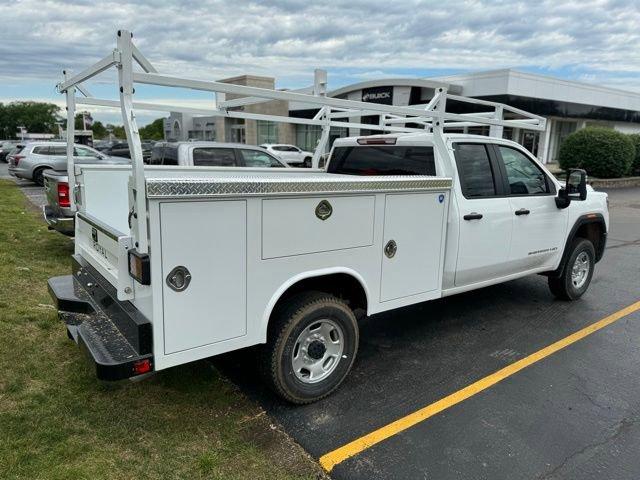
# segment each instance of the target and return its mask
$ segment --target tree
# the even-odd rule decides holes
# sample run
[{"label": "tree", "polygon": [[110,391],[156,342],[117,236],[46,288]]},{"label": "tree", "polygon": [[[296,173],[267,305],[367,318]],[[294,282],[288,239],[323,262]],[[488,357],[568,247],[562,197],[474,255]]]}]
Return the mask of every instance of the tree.
[{"label": "tree", "polygon": [[111,130],[114,137],[115,138],[122,139],[126,139],[126,134],[123,126],[117,126],[112,124],[108,124],[107,123],[106,128],[107,131]]},{"label": "tree", "polygon": [[95,139],[103,139],[107,137],[108,133],[106,127],[99,121],[94,121],[92,126],[91,128],[93,132],[94,138]]},{"label": "tree", "polygon": [[164,137],[164,118],[158,118],[151,123],[139,129],[141,137],[146,140],[162,140]]},{"label": "tree", "polygon": [[0,136],[8,138],[17,138],[18,127],[25,127],[27,132],[36,133],[58,133],[57,123],[59,120],[59,107],[52,103],[25,101],[19,101],[6,104],[0,104]]}]

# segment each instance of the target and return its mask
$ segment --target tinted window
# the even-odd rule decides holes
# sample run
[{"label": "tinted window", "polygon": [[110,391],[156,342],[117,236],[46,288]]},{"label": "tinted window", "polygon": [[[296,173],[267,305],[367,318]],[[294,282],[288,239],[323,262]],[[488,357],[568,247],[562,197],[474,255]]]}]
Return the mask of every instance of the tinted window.
[{"label": "tinted window", "polygon": [[498,146],[504,164],[509,185],[510,193],[515,195],[544,194],[549,192],[545,174],[538,168],[532,160],[517,150],[510,147]]},{"label": "tinted window", "polygon": [[32,153],[42,155],[48,155],[50,147],[46,146],[41,146],[39,147],[34,147]]},{"label": "tinted window", "polygon": [[273,157],[265,152],[254,150],[248,150],[240,149],[239,151],[246,167],[285,167],[278,161]]},{"label": "tinted window", "polygon": [[49,147],[49,153],[50,155],[61,156],[66,156],[66,147],[64,146],[51,146],[53,147]]},{"label": "tinted window", "polygon": [[153,147],[151,157],[150,164],[157,165],[178,165],[178,151],[177,147],[169,145],[163,144],[159,144]]},{"label": "tinted window", "polygon": [[227,148],[195,148],[193,151],[193,162],[194,166],[236,166],[235,155],[233,149]]},{"label": "tinted window", "polygon": [[493,171],[489,157],[486,148],[484,144],[455,144],[455,156],[463,193],[466,198],[470,198],[492,196],[496,194]]},{"label": "tinted window", "polygon": [[355,175],[436,175],[433,147],[378,146],[368,146],[364,147],[335,147],[328,169],[328,172]]},{"label": "tinted window", "polygon": [[276,151],[288,151],[288,147],[282,146],[273,146],[272,149]]}]

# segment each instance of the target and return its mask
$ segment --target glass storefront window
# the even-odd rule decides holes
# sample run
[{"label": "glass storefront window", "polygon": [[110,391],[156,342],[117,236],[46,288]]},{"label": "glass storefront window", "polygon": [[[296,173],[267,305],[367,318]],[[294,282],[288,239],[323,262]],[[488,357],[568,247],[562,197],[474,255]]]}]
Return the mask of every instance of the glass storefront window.
[{"label": "glass storefront window", "polygon": [[278,132],[277,123],[268,121],[257,120],[257,141],[258,145],[263,144],[278,143]]},{"label": "glass storefront window", "polygon": [[560,148],[566,137],[577,130],[577,122],[573,121],[566,121],[558,120],[553,122],[553,134],[552,132],[553,149],[551,157],[551,162],[558,162],[558,157]]}]

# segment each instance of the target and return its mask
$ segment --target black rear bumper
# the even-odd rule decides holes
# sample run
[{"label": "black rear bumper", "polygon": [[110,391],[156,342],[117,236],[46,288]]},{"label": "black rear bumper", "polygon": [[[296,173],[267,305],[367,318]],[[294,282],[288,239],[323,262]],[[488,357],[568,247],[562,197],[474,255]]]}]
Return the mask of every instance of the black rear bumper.
[{"label": "black rear bumper", "polygon": [[79,256],[73,255],[73,275],[50,278],[48,282],[49,291],[58,309],[60,318],[66,323],[68,336],[86,351],[95,364],[97,377],[102,380],[119,380],[145,373],[154,368],[152,351],[152,332],[151,323],[130,302],[117,300],[116,290],[92,267]]}]

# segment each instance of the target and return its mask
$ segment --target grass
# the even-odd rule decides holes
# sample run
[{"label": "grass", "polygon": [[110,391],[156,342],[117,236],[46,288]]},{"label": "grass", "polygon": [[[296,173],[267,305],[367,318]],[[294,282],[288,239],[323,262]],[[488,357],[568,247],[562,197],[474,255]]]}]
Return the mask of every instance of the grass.
[{"label": "grass", "polygon": [[320,469],[287,436],[271,426],[267,416],[204,361],[167,370],[141,382],[101,383],[96,380],[92,368],[76,345],[67,339],[64,325],[59,321],[46,287],[46,278],[69,273],[72,241],[55,232],[50,232],[13,182],[0,180],[0,364],[0,478],[24,479],[160,478],[165,479],[273,479],[318,478]]}]

